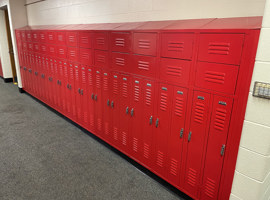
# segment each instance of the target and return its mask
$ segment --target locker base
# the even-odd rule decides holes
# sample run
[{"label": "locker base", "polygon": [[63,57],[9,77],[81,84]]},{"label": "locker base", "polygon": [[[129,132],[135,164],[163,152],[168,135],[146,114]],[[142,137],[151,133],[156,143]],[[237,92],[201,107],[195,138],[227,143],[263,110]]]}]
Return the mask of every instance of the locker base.
[{"label": "locker base", "polygon": [[6,83],[13,82],[13,78],[4,78],[4,82]]},{"label": "locker base", "polygon": [[21,93],[25,93],[26,92],[22,89],[24,88],[20,88],[18,87],[19,92]]}]

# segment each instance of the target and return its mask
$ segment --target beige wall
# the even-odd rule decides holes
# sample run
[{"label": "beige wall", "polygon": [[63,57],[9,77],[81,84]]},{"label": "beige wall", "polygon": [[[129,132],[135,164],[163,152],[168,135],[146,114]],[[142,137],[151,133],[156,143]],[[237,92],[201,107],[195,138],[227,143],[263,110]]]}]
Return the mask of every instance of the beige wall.
[{"label": "beige wall", "polygon": [[[103,22],[120,22],[164,20],[173,19],[196,18],[226,17],[249,16],[259,16],[263,15],[264,6],[265,0],[46,0],[46,1],[27,6],[29,25],[46,24],[94,23]],[[28,4],[36,0],[27,0]]]}]

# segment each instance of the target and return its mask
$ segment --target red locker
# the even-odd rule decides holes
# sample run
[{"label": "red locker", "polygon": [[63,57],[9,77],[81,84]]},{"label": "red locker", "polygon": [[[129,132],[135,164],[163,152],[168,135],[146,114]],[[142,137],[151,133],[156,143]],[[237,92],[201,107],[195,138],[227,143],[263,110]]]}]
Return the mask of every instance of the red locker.
[{"label": "red locker", "polygon": [[68,47],[67,52],[67,57],[69,61],[73,61],[74,62],[78,61],[79,51],[79,49],[75,47]]},{"label": "red locker", "polygon": [[59,45],[66,45],[66,32],[62,31],[58,31],[60,32],[56,32],[56,43]]},{"label": "red locker", "polygon": [[129,53],[131,50],[131,33],[129,32],[113,32],[111,33],[110,34],[110,45],[112,49],[112,51],[117,52],[124,52]]},{"label": "red locker", "polygon": [[143,83],[143,110],[144,114],[142,120],[142,150],[142,160],[144,164],[150,168],[154,167],[153,166],[154,154],[154,149],[153,145],[154,145],[153,139],[154,137],[153,132],[156,118],[154,118],[156,113],[155,114],[155,109],[156,103],[155,105],[156,93],[156,86],[154,81],[150,80],[144,80]]},{"label": "red locker", "polygon": [[199,62],[197,65],[196,80],[195,85],[198,87],[221,92],[232,94],[235,92],[236,83],[238,74],[238,66],[220,64],[212,63]]},{"label": "red locker", "polygon": [[65,114],[66,109],[65,96],[65,91],[66,81],[63,79],[65,79],[64,74],[64,62],[61,60],[56,60],[58,61],[57,65],[58,69],[58,81],[57,83],[59,88],[59,92],[58,94],[59,98],[58,99],[60,107],[61,112]]},{"label": "red locker", "polygon": [[70,46],[77,47],[78,43],[78,39],[77,32],[75,31],[70,31],[66,32],[66,42],[67,46]]},{"label": "red locker", "polygon": [[123,72],[132,72],[131,61],[131,56],[129,54],[125,53],[117,53],[113,52],[112,54],[111,52],[111,63],[110,67],[114,70],[120,71]]},{"label": "red locker", "polygon": [[26,31],[24,30],[19,31],[21,32],[21,38],[22,42],[26,42]]},{"label": "red locker", "polygon": [[57,48],[57,56],[62,59],[66,59],[67,57],[67,47],[65,46],[59,46],[55,47]]},{"label": "red locker", "polygon": [[100,68],[96,68],[95,73],[95,93],[94,97],[95,105],[95,109],[94,113],[95,113],[94,117],[95,119],[95,123],[96,127],[95,127],[97,136],[98,135],[102,135],[103,131],[102,129],[103,125],[102,116],[103,112],[102,107],[102,72]]},{"label": "red locker", "polygon": [[233,102],[234,101],[230,98],[214,95],[213,105],[213,110],[212,110],[210,126],[208,138],[207,150],[205,159],[203,180],[202,185],[202,189],[200,199],[205,199],[209,200],[218,199],[218,194],[220,182],[221,172],[223,164],[224,156],[226,145],[227,136],[230,122],[230,118]]},{"label": "red locker", "polygon": [[56,32],[54,31],[47,31],[46,36],[47,34],[47,43],[54,44],[56,44],[57,41],[56,36]]},{"label": "red locker", "polygon": [[81,65],[80,68],[80,78],[81,76],[80,85],[80,90],[81,100],[82,118],[82,125],[87,128],[88,126],[89,119],[88,112],[88,100],[89,102],[90,98],[88,98],[87,81],[87,66],[85,65]]},{"label": "red locker", "polygon": [[46,39],[46,32],[44,31],[39,31],[38,33],[39,37],[39,41],[42,43],[46,43],[47,42]]},{"label": "red locker", "polygon": [[138,74],[144,76],[155,78],[156,77],[157,67],[158,69],[156,59],[155,57],[145,56],[138,55],[134,55],[133,58],[132,68],[132,72],[135,74]]},{"label": "red locker", "polygon": [[39,38],[38,31],[32,31],[32,41],[35,42],[39,42]]},{"label": "red locker", "polygon": [[27,30],[25,31],[26,35],[26,41],[31,42],[32,40],[32,31],[31,30]]},{"label": "red locker", "polygon": [[93,34],[93,41],[94,49],[103,50],[108,50],[109,43],[108,40],[108,33],[106,32],[97,32]]},{"label": "red locker", "polygon": [[155,56],[157,55],[157,40],[158,36],[157,33],[134,33],[133,46],[133,52],[136,54],[148,55]]},{"label": "red locker", "polygon": [[167,173],[168,165],[168,140],[170,132],[167,130],[170,130],[170,126],[171,116],[172,99],[173,95],[173,86],[168,84],[160,83],[158,87],[158,99],[157,97],[158,102],[158,106],[157,117],[154,122],[155,123],[155,127],[154,131],[155,139],[154,138],[155,144],[155,154],[154,152],[155,157],[154,170],[159,174],[164,177],[166,177]]},{"label": "red locker", "polygon": [[92,33],[90,32],[80,32],[79,35],[79,47],[84,48],[92,48]]},{"label": "red locker", "polygon": [[191,60],[192,59],[193,51],[194,40],[195,38],[194,34],[176,33],[163,33],[161,37],[161,56],[164,57],[172,58],[185,59]]},{"label": "red locker", "polygon": [[48,45],[48,54],[49,56],[54,58],[55,57],[57,56],[57,46],[53,45]]},{"label": "red locker", "polygon": [[66,116],[70,116],[71,114],[71,102],[70,91],[69,87],[70,89],[69,76],[69,67],[67,62],[65,61],[63,61],[63,84],[64,94],[64,98],[62,100],[64,107],[64,112]]},{"label": "red locker", "polygon": [[39,43],[33,43],[33,49],[35,53],[39,53],[40,52],[40,48]]},{"label": "red locker", "polygon": [[[75,72],[77,71],[78,67],[78,65],[73,63],[69,63],[69,81],[70,87],[69,87],[71,95],[71,119],[76,122],[77,122],[77,118],[76,105],[76,92],[77,92],[76,88],[76,84],[75,79],[76,81]],[[77,65],[77,69],[76,67]]]},{"label": "red locker", "polygon": [[137,110],[134,109],[133,105],[130,104],[130,97],[132,94],[132,89],[131,85],[132,85],[131,77],[127,75],[123,74],[120,74],[119,77],[120,86],[120,90],[119,107],[120,114],[119,116],[120,124],[119,122],[120,133],[119,148],[124,152],[130,155],[130,151],[131,137],[130,131],[131,131],[130,127],[132,119],[136,114]]},{"label": "red locker", "polygon": [[81,89],[81,67],[79,65],[75,64],[74,65],[74,78],[75,96],[75,103],[74,107],[76,107],[76,116],[77,122],[80,124],[84,124],[82,123],[83,121],[82,106]]},{"label": "red locker", "polygon": [[95,95],[95,71],[93,67],[87,66],[87,82],[88,104],[88,109],[89,117],[88,130],[93,133],[95,133],[95,118],[94,114],[95,114],[94,110],[95,106],[94,103],[95,103],[94,99]]},{"label": "red locker", "polygon": [[198,60],[203,61],[222,63],[229,64],[239,65],[241,57],[242,51],[243,46],[244,36],[243,34],[201,34],[200,36],[199,51]]},{"label": "red locker", "polygon": [[44,55],[47,55],[48,49],[47,45],[45,44],[40,44],[40,53]]},{"label": "red locker", "polygon": [[109,55],[108,51],[95,50],[94,55],[94,64],[96,67],[107,68],[108,68],[109,62]]},{"label": "red locker", "polygon": [[33,52],[33,43],[29,42],[28,43],[28,48],[27,48],[29,52]]},{"label": "red locker", "polygon": [[79,48],[79,60],[81,64],[88,65],[93,65],[93,58],[92,51],[91,49]]},{"label": "red locker", "polygon": [[183,86],[188,86],[189,84],[189,79],[191,66],[191,62],[189,61],[183,60],[179,60],[166,58],[162,58],[160,63],[159,78],[162,80],[167,81],[171,83],[185,85]]},{"label": "red locker", "polygon": [[200,185],[201,173],[203,157],[204,147],[205,142],[207,137],[207,133],[208,121],[210,110],[210,94],[208,93],[198,91],[194,91],[191,119],[190,120],[190,126],[188,132],[186,136],[188,145],[187,146],[187,153],[186,158],[187,156],[185,167],[185,172],[184,189],[198,198],[198,193]]},{"label": "red locker", "polygon": [[187,106],[188,90],[185,88],[174,86],[173,90],[172,101],[173,99],[172,105],[171,112],[171,119],[170,124],[171,122],[170,133],[168,139],[169,142],[168,147],[168,167],[167,174],[168,180],[172,182],[174,185],[179,186],[180,184],[180,177],[184,175],[180,174],[180,172],[183,165],[182,158],[182,153],[184,137],[186,137],[187,132],[185,129],[186,110]]}]

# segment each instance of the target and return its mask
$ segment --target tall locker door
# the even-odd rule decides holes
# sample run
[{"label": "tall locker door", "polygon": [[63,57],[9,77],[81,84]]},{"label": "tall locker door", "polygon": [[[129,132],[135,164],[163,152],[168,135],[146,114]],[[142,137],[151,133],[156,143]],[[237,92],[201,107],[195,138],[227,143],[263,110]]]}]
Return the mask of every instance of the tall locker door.
[{"label": "tall locker door", "polygon": [[111,103],[110,92],[110,84],[111,86],[110,77],[110,73],[106,70],[103,69],[103,78],[102,91],[103,99],[102,97],[103,113],[103,133],[102,138],[103,136],[106,141],[111,141],[112,135],[111,136],[112,130],[111,122],[112,120],[112,111],[110,103]]},{"label": "tall locker door", "polygon": [[142,161],[142,148],[143,144],[142,135],[142,120],[144,115],[143,102],[143,86],[144,82],[142,78],[137,77],[133,77],[131,85],[132,89],[131,94],[131,102],[130,100],[131,109],[134,109],[134,113],[131,120],[130,131],[131,136],[130,137],[131,142],[130,145],[131,146],[130,151],[132,157],[139,161]]},{"label": "tall locker door", "polygon": [[70,111],[69,109],[70,118],[74,121],[76,121],[75,115],[76,117],[75,100],[75,86],[74,82],[75,84],[74,71],[74,65],[71,63],[69,63],[68,69],[68,73],[69,93],[67,98],[70,98],[66,100],[70,101],[69,102],[69,107]]},{"label": "tall locker door", "polygon": [[62,103],[63,101],[64,114],[67,116],[71,115],[70,114],[70,108],[69,87],[68,76],[69,72],[68,67],[68,63],[65,61],[63,61],[63,78],[62,82],[63,88],[63,96]]},{"label": "tall locker door", "polygon": [[34,71],[36,82],[36,88],[37,96],[40,100],[41,95],[40,94],[40,83],[39,76],[40,72],[39,61],[38,56],[39,55],[35,54],[35,73]]},{"label": "tall locker door", "polygon": [[114,72],[113,72],[111,77],[112,82],[111,83],[111,89],[110,87],[111,93],[111,99],[112,117],[112,129],[113,135],[112,141],[113,145],[117,146],[118,147],[120,142],[119,139],[120,141],[119,118],[119,105],[120,85],[120,78],[118,73]]},{"label": "tall locker door", "polygon": [[81,65],[80,70],[80,85],[81,83],[80,88],[81,101],[82,115],[82,124],[86,129],[88,125],[89,116],[88,118],[88,110],[87,103],[88,99],[87,82],[87,67],[85,65]]},{"label": "tall locker door", "polygon": [[61,60],[56,61],[59,63],[57,63],[58,71],[58,79],[57,83],[59,88],[58,99],[59,108],[63,114],[64,110],[65,112],[65,108],[64,93],[65,85],[63,80],[64,78],[64,76],[63,61]]},{"label": "tall locker door", "polygon": [[174,184],[178,186],[179,186],[180,182],[180,169],[182,166],[182,154],[183,142],[185,130],[185,120],[186,110],[187,100],[188,90],[184,88],[176,86],[174,86],[173,95],[172,101],[173,99],[172,108],[171,119],[170,124],[171,122],[171,127],[169,135],[168,156],[168,164],[169,164],[167,172],[168,174],[168,179]]},{"label": "tall locker door", "polygon": [[119,125],[120,131],[120,144],[119,142],[120,146],[119,145],[120,150],[124,152],[129,155],[130,153],[130,148],[129,150],[130,144],[130,122],[131,118],[135,115],[136,111],[132,105],[130,105],[131,87],[132,82],[131,81],[131,77],[127,75],[123,74],[121,74],[119,79],[120,85],[120,92],[119,105],[120,121]]},{"label": "tall locker door", "polygon": [[52,90],[50,82],[51,78],[50,67],[50,62],[49,58],[46,57],[46,63],[45,67],[46,71],[46,85],[47,91],[48,101],[49,105],[52,105]]},{"label": "tall locker door", "polygon": [[42,92],[43,100],[46,104],[47,102],[47,97],[46,84],[45,82],[47,77],[46,76],[45,69],[46,71],[46,61],[44,56],[41,56],[41,72],[42,70],[41,74],[42,72],[41,77],[41,82]]},{"label": "tall locker door", "polygon": [[154,110],[155,105],[155,101],[156,91],[155,82],[150,80],[144,80],[143,83],[143,104],[142,108],[144,113],[142,119],[142,149],[142,163],[143,163],[150,168],[152,168],[154,156],[154,151],[153,144],[154,146],[153,139],[153,130],[155,123],[154,124],[155,108]]},{"label": "tall locker door", "polygon": [[87,83],[86,87],[88,96],[87,95],[88,113],[89,118],[88,125],[88,130],[93,133],[95,132],[95,126],[94,105],[95,87],[95,72],[94,68],[87,66]]},{"label": "tall locker door", "polygon": [[188,131],[188,135],[184,137],[188,139],[187,151],[187,155],[185,170],[184,186],[185,190],[196,197],[198,196],[198,191],[200,184],[200,179],[201,175],[200,173],[202,165],[204,145],[207,136],[208,118],[209,112],[210,94],[203,92],[195,91],[193,95],[193,101],[191,118],[190,123],[190,127]]},{"label": "tall locker door", "polygon": [[96,68],[95,73],[95,94],[94,98],[95,104],[95,117],[96,133],[99,135],[103,134],[102,133],[102,98],[102,72],[100,68]]},{"label": "tall locker door", "polygon": [[53,58],[54,68],[53,84],[54,88],[54,95],[55,103],[57,110],[60,110],[61,105],[60,102],[60,94],[59,96],[60,92],[59,77],[58,64],[58,60],[54,59]]},{"label": "tall locker door", "polygon": [[173,86],[168,84],[163,83],[159,83],[158,90],[158,99],[157,97],[158,104],[157,117],[155,120],[154,136],[155,146],[155,157],[154,170],[159,174],[164,177],[166,177],[167,173],[168,163],[168,141],[170,133],[171,110],[172,106],[173,88]]},{"label": "tall locker door", "polygon": [[79,65],[75,64],[74,65],[74,88],[75,86],[74,92],[75,98],[76,116],[77,122],[80,124],[82,124],[83,121],[82,116],[82,104],[81,89],[81,70]]},{"label": "tall locker door", "polygon": [[51,79],[50,79],[52,94],[52,101],[54,108],[57,108],[57,104],[56,91],[56,83],[55,79],[56,75],[55,67],[55,63],[53,59],[50,59],[50,63]]},{"label": "tall locker door", "polygon": [[218,194],[220,182],[220,179],[223,163],[227,137],[230,121],[230,117],[233,103],[233,99],[216,95],[215,94],[213,102],[213,110],[212,110],[210,126],[208,139],[206,156],[205,161],[204,168],[203,183],[202,188],[201,195],[200,199],[213,200],[218,198]]}]

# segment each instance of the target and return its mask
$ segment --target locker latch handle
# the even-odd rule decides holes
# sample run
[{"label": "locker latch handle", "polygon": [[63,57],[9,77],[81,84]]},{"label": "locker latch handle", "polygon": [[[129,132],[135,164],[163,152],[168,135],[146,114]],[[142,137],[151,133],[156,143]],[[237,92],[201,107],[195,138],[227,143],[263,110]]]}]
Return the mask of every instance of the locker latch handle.
[{"label": "locker latch handle", "polygon": [[132,108],[130,113],[132,117],[134,114],[134,108]]},{"label": "locker latch handle", "polygon": [[67,84],[67,88],[69,89],[69,84]]},{"label": "locker latch handle", "polygon": [[69,87],[70,91],[72,88],[72,86],[70,84]]},{"label": "locker latch handle", "polygon": [[183,138],[184,129],[182,128],[181,127],[180,134],[180,138]]},{"label": "locker latch handle", "polygon": [[83,89],[81,89],[81,95],[83,95]]},{"label": "locker latch handle", "polygon": [[92,92],[91,97],[94,101],[94,94]]},{"label": "locker latch handle", "polygon": [[159,124],[159,121],[158,117],[155,124],[156,128],[157,128]]},{"label": "locker latch handle", "polygon": [[78,91],[79,95],[81,93],[81,89],[79,87]]},{"label": "locker latch handle", "polygon": [[153,116],[151,116],[149,120],[149,124],[152,125],[153,121]]},{"label": "locker latch handle", "polygon": [[95,101],[97,101],[97,95],[95,95]]},{"label": "locker latch handle", "polygon": [[111,102],[111,107],[114,108],[114,101]]},{"label": "locker latch handle", "polygon": [[221,153],[220,151],[221,156],[223,156],[225,151],[225,145],[223,144],[221,148]]},{"label": "locker latch handle", "polygon": [[190,130],[188,137],[188,142],[190,142],[192,133]]},{"label": "locker latch handle", "polygon": [[110,100],[108,98],[107,103],[107,105],[110,106]]},{"label": "locker latch handle", "polygon": [[126,114],[130,113],[129,112],[129,107],[126,107]]}]

